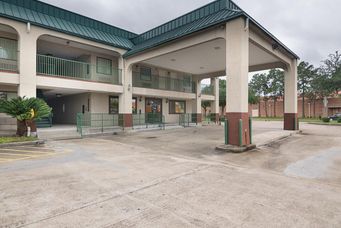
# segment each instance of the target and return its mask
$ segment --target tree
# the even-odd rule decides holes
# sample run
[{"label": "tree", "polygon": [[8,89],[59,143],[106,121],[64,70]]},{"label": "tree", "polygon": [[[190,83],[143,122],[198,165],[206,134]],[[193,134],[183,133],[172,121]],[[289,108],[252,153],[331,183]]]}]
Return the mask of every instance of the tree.
[{"label": "tree", "polygon": [[327,86],[331,90],[337,94],[340,90],[341,92],[341,54],[337,51],[336,50],[335,54],[330,54],[327,59],[323,61],[323,65],[321,67],[321,74],[325,76],[328,80],[328,82],[324,85]]},{"label": "tree", "polygon": [[268,74],[267,77],[268,78],[270,97],[273,99],[274,103],[274,114],[275,118],[277,116],[276,111],[276,104],[279,97],[283,97],[284,93],[284,73],[282,70],[276,69],[271,69]]},{"label": "tree", "polygon": [[251,104],[258,104],[259,102],[260,97],[256,95],[256,93],[251,89],[249,89],[248,94],[248,103]]},{"label": "tree", "polygon": [[223,111],[224,111],[226,104],[226,80],[222,79],[219,79],[219,106],[222,107]]},{"label": "tree", "polygon": [[0,100],[0,111],[7,114],[12,117],[17,119],[17,136],[25,136],[27,133],[27,127],[30,126],[32,132],[36,132],[36,128],[33,120],[38,120],[44,117],[49,116],[52,110],[42,99],[36,98],[17,97],[10,100]]},{"label": "tree", "polygon": [[314,98],[314,93],[310,90],[312,90],[312,86],[311,84],[317,73],[317,70],[314,68],[315,67],[307,62],[302,61],[298,66],[298,89],[301,94],[302,98],[302,116],[304,119],[305,115],[305,98],[307,95],[307,93],[310,98]]},{"label": "tree", "polygon": [[249,89],[254,92],[256,96],[261,97],[263,97],[263,101],[265,102],[265,114],[267,118],[268,116],[268,105],[269,95],[271,92],[271,90],[268,78],[268,74],[264,73],[260,73],[262,74],[255,74],[249,84]]},{"label": "tree", "polygon": [[205,112],[205,118],[206,116],[208,106],[209,108],[211,104],[210,101],[202,101],[201,105]]}]

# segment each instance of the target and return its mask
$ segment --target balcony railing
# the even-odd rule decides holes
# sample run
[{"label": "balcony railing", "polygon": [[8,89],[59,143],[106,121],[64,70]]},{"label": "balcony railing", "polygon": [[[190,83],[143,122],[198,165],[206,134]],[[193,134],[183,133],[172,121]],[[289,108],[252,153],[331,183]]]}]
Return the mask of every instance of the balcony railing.
[{"label": "balcony railing", "polygon": [[0,58],[0,69],[1,71],[18,72],[18,62],[17,60],[5,59]]},{"label": "balcony railing", "polygon": [[211,85],[204,85],[206,86],[202,86],[201,91],[202,94],[205,95],[214,95],[214,87]]},{"label": "balcony railing", "polygon": [[15,40],[0,37],[0,70],[5,71],[14,72],[18,72],[18,60],[17,62],[18,56],[18,42]]},{"label": "balcony railing", "polygon": [[133,87],[137,87],[154,89],[165,90],[181,92],[190,93],[195,93],[196,88],[195,87],[195,83],[193,82],[180,79],[176,79],[168,77],[164,77],[157,75],[141,75],[140,72],[133,72]]},{"label": "balcony railing", "polygon": [[101,74],[96,72],[96,66],[88,63],[77,61],[70,60],[38,54],[37,57],[37,73],[43,75],[53,76],[67,78],[82,80],[98,82],[109,83],[118,85],[122,85],[122,74],[120,69],[111,68],[108,74]]}]

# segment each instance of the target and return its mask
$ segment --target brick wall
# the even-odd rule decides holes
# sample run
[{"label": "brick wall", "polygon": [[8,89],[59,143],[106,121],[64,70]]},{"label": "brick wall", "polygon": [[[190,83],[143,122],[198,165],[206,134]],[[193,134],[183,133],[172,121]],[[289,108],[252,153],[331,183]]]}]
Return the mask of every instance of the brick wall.
[{"label": "brick wall", "polygon": [[[308,117],[316,117],[323,116],[324,107],[323,100],[321,99],[314,102],[312,102],[306,99],[304,103],[305,111],[305,116]],[[269,117],[283,117],[283,111],[284,107],[283,104],[283,100],[279,100],[275,103],[272,99],[267,102],[267,112]],[[331,115],[337,113],[341,113],[341,98],[329,98],[328,101],[328,115]],[[259,110],[259,116],[264,117],[266,116],[266,108],[265,110],[266,103],[263,101],[261,101],[260,104],[254,105],[250,105],[250,109]],[[299,117],[302,117],[302,98],[298,99],[298,113]]]}]

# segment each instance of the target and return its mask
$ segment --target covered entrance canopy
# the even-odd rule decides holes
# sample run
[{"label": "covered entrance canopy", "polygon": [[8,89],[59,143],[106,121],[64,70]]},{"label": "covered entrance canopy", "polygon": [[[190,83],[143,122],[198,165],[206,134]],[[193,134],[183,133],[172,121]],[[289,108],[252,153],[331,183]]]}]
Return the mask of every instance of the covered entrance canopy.
[{"label": "covered entrance canopy", "polygon": [[[232,1],[218,0],[143,34],[139,36],[141,43],[136,45],[132,50],[125,54],[125,60],[126,68],[124,73],[125,83],[131,83],[132,65],[139,63],[143,63],[167,69],[185,72],[193,75],[199,89],[201,79],[226,75],[227,81],[227,111],[226,116],[229,122],[229,143],[233,145],[240,145],[240,136],[242,140],[241,145],[250,145],[248,102],[248,72],[263,70],[275,68],[282,68],[285,72],[285,113],[284,130],[297,130],[297,61],[298,57],[236,5]],[[196,89],[197,111],[201,110],[201,95],[200,90]],[[129,91],[125,91],[122,97],[129,96]],[[216,101],[215,108],[219,105]],[[242,131],[240,132],[240,122]],[[139,42],[138,38],[135,42]]]}]

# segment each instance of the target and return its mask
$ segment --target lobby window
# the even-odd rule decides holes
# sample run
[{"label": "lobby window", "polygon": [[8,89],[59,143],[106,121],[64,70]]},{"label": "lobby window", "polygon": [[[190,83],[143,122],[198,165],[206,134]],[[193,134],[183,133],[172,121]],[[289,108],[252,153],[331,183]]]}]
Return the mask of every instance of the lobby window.
[{"label": "lobby window", "polygon": [[176,101],[173,100],[169,101],[169,114],[182,114],[186,113],[186,102],[184,101]]},{"label": "lobby window", "polygon": [[109,114],[119,114],[119,98],[117,97],[110,96],[109,99]]},{"label": "lobby window", "polygon": [[151,79],[151,68],[145,67],[141,67],[140,70],[140,79],[146,81],[151,81],[152,77]]},{"label": "lobby window", "polygon": [[108,75],[112,75],[112,60],[99,57],[97,57],[96,72],[100,74]]}]

